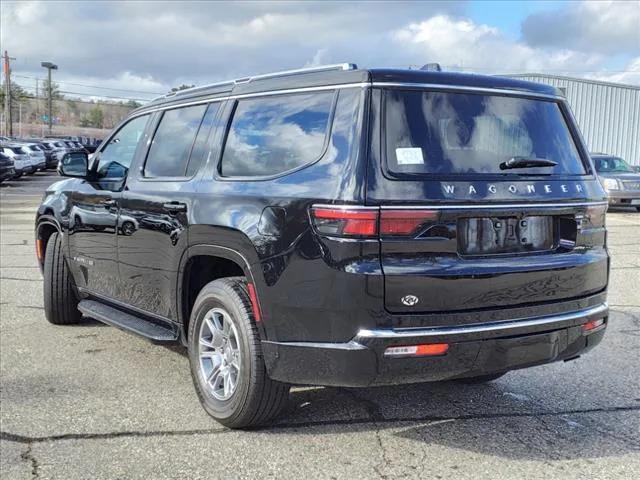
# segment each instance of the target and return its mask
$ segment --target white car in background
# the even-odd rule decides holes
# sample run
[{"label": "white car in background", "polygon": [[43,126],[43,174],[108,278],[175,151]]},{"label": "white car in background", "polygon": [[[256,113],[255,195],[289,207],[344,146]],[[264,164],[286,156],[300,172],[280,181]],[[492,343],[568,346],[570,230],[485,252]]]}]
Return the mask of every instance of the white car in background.
[{"label": "white car in background", "polygon": [[13,160],[16,176],[32,173],[36,171],[36,162],[23,150],[22,145],[16,144],[5,144],[0,147],[0,149],[3,153]]}]

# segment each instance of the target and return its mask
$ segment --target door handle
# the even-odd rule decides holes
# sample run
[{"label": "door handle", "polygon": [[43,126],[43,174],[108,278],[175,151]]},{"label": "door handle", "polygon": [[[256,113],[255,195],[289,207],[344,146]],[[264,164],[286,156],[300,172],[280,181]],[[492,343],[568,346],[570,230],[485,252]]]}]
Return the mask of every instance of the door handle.
[{"label": "door handle", "polygon": [[104,200],[102,203],[102,205],[106,208],[110,208],[118,206],[116,200],[112,199],[108,199],[110,200]]},{"label": "door handle", "polygon": [[185,203],[177,202],[168,202],[170,203],[165,203],[163,204],[163,208],[168,211],[174,213],[180,212],[184,212],[187,210],[187,206]]}]

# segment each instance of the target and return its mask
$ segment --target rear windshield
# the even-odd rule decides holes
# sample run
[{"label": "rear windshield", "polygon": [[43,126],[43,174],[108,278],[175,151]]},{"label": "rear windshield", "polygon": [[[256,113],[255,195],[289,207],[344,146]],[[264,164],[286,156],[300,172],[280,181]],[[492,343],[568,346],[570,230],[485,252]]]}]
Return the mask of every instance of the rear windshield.
[{"label": "rear windshield", "polygon": [[[534,175],[547,174],[582,175],[586,172],[559,106],[556,102],[513,97],[464,93],[453,93],[389,89],[385,95],[385,115],[387,168],[392,172],[404,174],[433,174],[437,175],[468,174]],[[519,159],[541,159],[555,161],[557,166],[549,167],[518,168],[502,170],[499,165],[515,157]]]}]

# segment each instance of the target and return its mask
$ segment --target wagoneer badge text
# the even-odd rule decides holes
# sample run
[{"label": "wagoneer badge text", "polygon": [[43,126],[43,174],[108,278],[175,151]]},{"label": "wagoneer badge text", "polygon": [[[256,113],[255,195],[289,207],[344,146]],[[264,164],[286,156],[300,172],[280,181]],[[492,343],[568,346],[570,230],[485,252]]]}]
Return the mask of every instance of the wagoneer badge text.
[{"label": "wagoneer badge text", "polygon": [[583,188],[582,184],[577,183],[573,184],[562,184],[558,185],[544,184],[539,185],[533,184],[484,184],[480,185],[469,184],[464,186],[460,186],[451,184],[442,184],[442,188],[445,194],[449,194],[464,193],[470,195],[474,195],[485,192],[489,195],[498,193],[505,190],[512,194],[527,194],[532,195],[562,193],[583,193]]}]

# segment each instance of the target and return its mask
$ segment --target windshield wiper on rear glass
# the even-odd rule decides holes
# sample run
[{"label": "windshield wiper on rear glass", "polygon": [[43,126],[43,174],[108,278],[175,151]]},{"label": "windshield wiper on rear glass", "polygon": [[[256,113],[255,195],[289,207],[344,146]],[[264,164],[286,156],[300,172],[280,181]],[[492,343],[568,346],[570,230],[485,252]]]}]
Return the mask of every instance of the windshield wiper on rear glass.
[{"label": "windshield wiper on rear glass", "polygon": [[512,158],[505,162],[500,163],[499,168],[502,170],[521,168],[551,167],[557,166],[559,164],[557,162],[550,160],[541,158],[537,158],[519,157],[517,156]]}]

